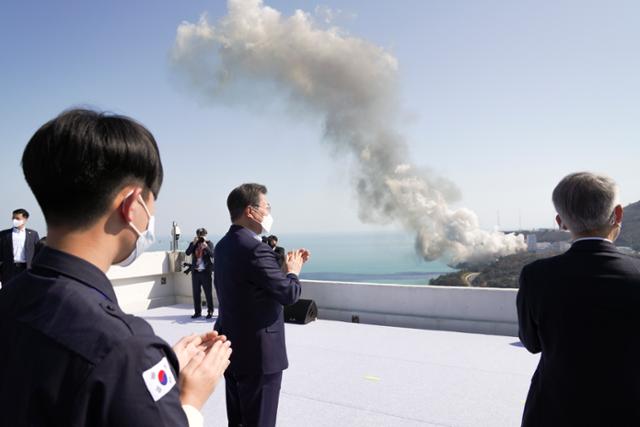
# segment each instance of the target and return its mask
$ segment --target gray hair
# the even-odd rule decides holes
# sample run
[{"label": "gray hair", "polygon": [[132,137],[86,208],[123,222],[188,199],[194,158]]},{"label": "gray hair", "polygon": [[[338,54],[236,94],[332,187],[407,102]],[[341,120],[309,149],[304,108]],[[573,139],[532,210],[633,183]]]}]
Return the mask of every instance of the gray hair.
[{"label": "gray hair", "polygon": [[609,177],[588,172],[577,172],[565,176],[554,189],[552,199],[556,210],[562,221],[572,233],[582,233],[602,230],[607,227],[613,225],[613,211],[618,202],[618,185]]}]

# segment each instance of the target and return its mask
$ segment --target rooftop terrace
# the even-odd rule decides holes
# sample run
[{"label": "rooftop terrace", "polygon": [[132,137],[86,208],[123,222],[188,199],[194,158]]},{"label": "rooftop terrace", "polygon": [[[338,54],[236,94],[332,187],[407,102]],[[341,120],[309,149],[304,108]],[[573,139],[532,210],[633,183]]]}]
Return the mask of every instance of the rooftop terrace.
[{"label": "rooftop terrace", "polygon": [[[318,320],[307,325],[286,324],[287,343],[290,367],[284,374],[277,426],[285,427],[394,426],[418,426],[495,427],[519,425],[530,379],[539,357],[529,354],[514,337],[416,329],[325,320]],[[151,323],[157,334],[173,345],[185,333],[210,331],[214,322],[203,320],[192,321],[189,317],[192,312],[190,305],[181,304],[150,309],[136,313]],[[203,410],[207,426],[226,426],[224,387],[222,382]]]}]

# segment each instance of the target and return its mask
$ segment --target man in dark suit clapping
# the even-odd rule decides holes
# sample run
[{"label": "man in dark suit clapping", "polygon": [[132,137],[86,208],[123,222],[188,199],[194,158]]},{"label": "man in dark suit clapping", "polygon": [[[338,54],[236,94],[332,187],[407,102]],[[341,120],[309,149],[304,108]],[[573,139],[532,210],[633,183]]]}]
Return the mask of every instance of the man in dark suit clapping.
[{"label": "man in dark suit clapping", "polygon": [[619,236],[624,210],[619,203],[617,186],[610,178],[581,171],[564,177],[553,191],[553,201],[557,214],[556,220],[560,227],[569,231],[573,239],[571,248],[562,255],[536,261],[524,267],[521,274],[517,303],[520,340],[531,353],[541,353],[539,365],[533,376],[524,411],[522,426],[566,427],[577,426],[640,426],[640,291],[640,260],[620,253],[612,242]]},{"label": "man in dark suit clapping", "polygon": [[37,231],[25,228],[30,214],[24,209],[15,209],[12,214],[13,228],[0,231],[0,281],[4,286],[11,278],[30,267],[33,258],[36,251],[36,246],[40,238]]},{"label": "man in dark suit clapping", "polygon": [[220,333],[224,333],[234,345],[234,351],[230,366],[225,375],[227,413],[230,426],[267,427],[275,426],[282,374],[288,366],[286,351],[283,312],[283,306],[295,303],[300,298],[301,288],[298,278],[302,265],[309,257],[309,252],[303,249],[288,253],[283,267],[279,267],[275,252],[261,240],[259,233],[269,233],[272,224],[271,209],[266,196],[267,190],[265,186],[257,184],[243,184],[229,193],[227,204],[233,224],[227,233],[215,247],[214,282],[219,301],[219,315],[214,328]]}]

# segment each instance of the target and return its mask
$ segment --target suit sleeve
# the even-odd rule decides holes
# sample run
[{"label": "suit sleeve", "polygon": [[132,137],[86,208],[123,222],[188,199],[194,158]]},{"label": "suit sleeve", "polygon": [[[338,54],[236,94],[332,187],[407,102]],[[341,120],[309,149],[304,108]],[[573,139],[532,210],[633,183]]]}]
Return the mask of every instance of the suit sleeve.
[{"label": "suit sleeve", "polygon": [[539,353],[541,350],[541,345],[538,334],[538,326],[531,309],[531,290],[526,281],[526,266],[520,274],[519,283],[519,288],[516,301],[518,317],[519,333],[519,337],[524,346],[532,353]]},{"label": "suit sleeve", "polygon": [[300,282],[295,274],[285,274],[279,265],[274,251],[267,245],[263,244],[259,244],[254,248],[251,263],[253,280],[256,285],[264,289],[277,301],[283,305],[289,305],[294,303],[300,298],[301,290]]},{"label": "suit sleeve", "polygon": [[193,253],[195,246],[193,243],[194,242],[191,242],[185,252],[186,255],[189,256]]},{"label": "suit sleeve", "polygon": [[[86,390],[82,391],[90,396],[88,416],[85,424],[97,427],[108,426],[148,427],[188,427],[188,421],[179,399],[178,376],[178,362],[171,349],[167,346],[144,337],[133,336],[111,351],[91,373],[86,382]],[[155,381],[146,380],[142,375],[164,361],[168,364],[169,370],[160,375],[161,368],[156,369]],[[152,389],[157,394],[152,396]],[[164,393],[159,397],[158,393]]]},{"label": "suit sleeve", "polygon": [[203,251],[203,256],[209,257],[213,257],[213,253],[214,249],[213,248],[213,244],[209,241],[207,241],[207,245],[205,249]]}]

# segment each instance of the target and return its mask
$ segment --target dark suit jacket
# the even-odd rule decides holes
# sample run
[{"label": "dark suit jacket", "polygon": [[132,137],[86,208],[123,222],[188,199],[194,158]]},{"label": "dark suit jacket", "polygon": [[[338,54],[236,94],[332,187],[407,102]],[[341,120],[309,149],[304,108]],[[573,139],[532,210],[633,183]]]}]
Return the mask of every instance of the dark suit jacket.
[{"label": "dark suit jacket", "polygon": [[249,230],[240,226],[232,225],[228,232],[215,247],[214,283],[219,301],[219,314],[215,328],[221,333],[227,335],[233,346],[230,369],[233,373],[259,374],[270,374],[282,371],[288,367],[286,351],[283,312],[283,306],[295,303],[299,298],[301,291],[299,280],[294,274],[285,275],[277,263],[275,252],[266,244],[254,238],[255,234]]},{"label": "dark suit jacket", "polygon": [[[0,231],[0,263],[2,264],[0,268],[0,281],[4,282],[3,277],[10,277],[13,273],[14,262],[13,251],[13,237],[12,239],[13,228]],[[34,230],[26,228],[25,247],[25,255],[27,268],[30,268],[32,260],[36,251],[36,246],[40,239],[37,232]]]},{"label": "dark suit jacket", "polygon": [[640,426],[640,260],[620,253],[613,244],[605,241],[587,240],[574,243],[565,254],[536,261],[524,267],[521,274],[517,303],[520,340],[531,353],[541,352],[540,362],[533,376],[524,411],[523,426],[565,427],[576,426]]},{"label": "dark suit jacket", "polygon": [[[211,241],[207,240],[207,248],[204,249],[203,254],[205,266],[205,271],[209,272],[213,271],[213,245]],[[196,245],[192,242],[191,242],[185,252],[186,256],[192,255],[192,261],[193,271],[195,271],[197,266],[196,264],[197,260],[196,261],[195,251]]]}]

